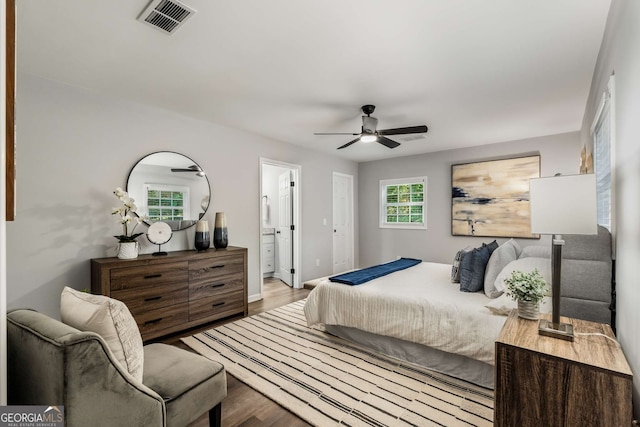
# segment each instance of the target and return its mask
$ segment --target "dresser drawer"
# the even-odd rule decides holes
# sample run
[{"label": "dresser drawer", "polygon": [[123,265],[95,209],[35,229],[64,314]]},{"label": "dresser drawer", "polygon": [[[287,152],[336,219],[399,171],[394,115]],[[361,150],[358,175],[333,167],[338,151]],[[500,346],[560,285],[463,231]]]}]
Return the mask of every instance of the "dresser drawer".
[{"label": "dresser drawer", "polygon": [[179,285],[170,284],[140,288],[135,288],[113,291],[111,294],[112,297],[125,303],[134,316],[149,310],[153,310],[178,303],[184,303],[188,301],[189,295],[188,283],[185,282]]},{"label": "dresser drawer", "polygon": [[205,284],[210,284],[215,281],[226,280],[230,277],[237,277],[239,273],[244,278],[244,258],[239,256],[221,256],[215,258],[189,261],[189,283],[192,288]]},{"label": "dresser drawer", "polygon": [[243,291],[241,290],[236,292],[217,295],[190,301],[189,306],[189,320],[192,321],[202,318],[209,318],[212,320],[229,316],[235,314],[244,312],[244,298]]},{"label": "dresser drawer", "polygon": [[136,288],[148,286],[152,286],[156,287],[166,284],[184,284],[188,283],[189,277],[189,262],[176,262],[156,265],[149,265],[126,268],[116,268],[111,271],[111,291],[118,290]]},{"label": "dresser drawer", "polygon": [[160,331],[171,328],[175,328],[176,325],[180,325],[189,321],[189,305],[186,303],[176,304],[153,310],[146,310],[134,316],[144,341],[151,336],[156,336],[163,335]]},{"label": "dresser drawer", "polygon": [[244,273],[235,273],[215,278],[212,278],[207,281],[198,281],[198,283],[190,283],[189,296],[189,301],[194,301],[199,299],[241,290],[244,288]]}]

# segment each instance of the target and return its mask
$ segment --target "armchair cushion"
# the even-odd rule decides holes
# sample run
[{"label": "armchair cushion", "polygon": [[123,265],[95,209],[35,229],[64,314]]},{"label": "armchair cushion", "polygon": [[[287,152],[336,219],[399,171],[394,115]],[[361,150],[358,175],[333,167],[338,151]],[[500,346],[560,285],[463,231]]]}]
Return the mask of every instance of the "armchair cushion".
[{"label": "armchair cushion", "polygon": [[127,307],[123,302],[101,295],[95,295],[65,287],[61,295],[61,318],[62,322],[79,330],[95,332],[103,338],[121,366],[140,382],[143,377],[143,344],[137,324]]},{"label": "armchair cushion", "polygon": [[167,425],[185,425],[194,421],[194,415],[199,415],[203,407],[211,408],[215,406],[225,398],[227,393],[226,374],[222,364],[205,358],[201,356],[170,345],[156,343],[145,345],[144,350],[144,374],[143,383],[158,393],[165,401],[167,417]]}]

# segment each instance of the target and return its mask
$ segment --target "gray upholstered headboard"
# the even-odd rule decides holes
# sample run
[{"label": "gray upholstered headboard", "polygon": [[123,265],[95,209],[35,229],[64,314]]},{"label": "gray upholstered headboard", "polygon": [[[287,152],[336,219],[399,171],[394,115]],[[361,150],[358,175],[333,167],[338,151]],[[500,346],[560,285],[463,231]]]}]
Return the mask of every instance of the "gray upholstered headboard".
[{"label": "gray upholstered headboard", "polygon": [[561,315],[586,320],[613,325],[612,306],[612,248],[611,233],[605,228],[598,225],[598,235],[563,235],[565,244],[562,250]]}]

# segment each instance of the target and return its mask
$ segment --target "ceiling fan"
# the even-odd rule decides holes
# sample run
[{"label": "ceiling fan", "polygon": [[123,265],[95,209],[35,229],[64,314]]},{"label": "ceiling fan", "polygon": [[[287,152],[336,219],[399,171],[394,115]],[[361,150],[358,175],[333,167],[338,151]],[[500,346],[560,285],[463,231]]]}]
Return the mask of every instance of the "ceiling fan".
[{"label": "ceiling fan", "polygon": [[370,116],[375,111],[375,105],[365,105],[360,108],[366,116],[362,116],[362,127],[360,133],[314,133],[314,135],[359,135],[357,138],[337,148],[343,149],[359,141],[365,142],[377,142],[391,149],[399,146],[399,143],[386,137],[388,135],[395,135],[421,133],[425,133],[429,130],[426,125],[415,126],[381,130],[377,130],[377,125],[378,119]]},{"label": "ceiling fan", "polygon": [[171,172],[195,172],[197,176],[203,177],[205,176],[205,172],[197,165],[192,165],[187,168],[171,168]]}]

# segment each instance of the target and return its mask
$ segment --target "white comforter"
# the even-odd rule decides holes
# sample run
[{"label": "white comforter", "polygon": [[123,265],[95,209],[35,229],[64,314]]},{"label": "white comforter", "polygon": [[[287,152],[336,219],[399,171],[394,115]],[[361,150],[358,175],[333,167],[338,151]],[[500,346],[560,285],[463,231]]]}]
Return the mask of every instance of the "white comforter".
[{"label": "white comforter", "polygon": [[494,344],[506,319],[502,316],[492,314],[484,305],[490,301],[483,293],[465,293],[459,291],[459,285],[450,282],[451,265],[424,262],[413,267],[393,273],[357,286],[350,286],[323,280],[308,296],[304,311],[309,326],[318,324],[346,326],[381,335],[394,337],[432,347],[447,352],[462,355],[494,365]]}]

